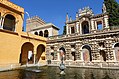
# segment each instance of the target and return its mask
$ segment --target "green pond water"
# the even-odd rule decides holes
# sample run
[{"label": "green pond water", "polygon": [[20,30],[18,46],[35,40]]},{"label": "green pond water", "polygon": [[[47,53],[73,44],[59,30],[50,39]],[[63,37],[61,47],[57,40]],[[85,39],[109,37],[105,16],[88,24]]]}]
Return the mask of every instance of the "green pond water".
[{"label": "green pond water", "polygon": [[[50,67],[44,66],[46,67],[39,67],[41,68],[36,67],[23,69],[8,71],[0,72],[0,79],[119,79],[119,70],[115,70],[103,69],[93,69],[85,68],[87,69],[83,68],[68,68],[68,66],[65,70],[66,75],[65,73],[65,75],[60,75],[60,69],[57,67]],[[42,71],[40,72],[35,72],[27,70],[28,69],[38,69]]]}]

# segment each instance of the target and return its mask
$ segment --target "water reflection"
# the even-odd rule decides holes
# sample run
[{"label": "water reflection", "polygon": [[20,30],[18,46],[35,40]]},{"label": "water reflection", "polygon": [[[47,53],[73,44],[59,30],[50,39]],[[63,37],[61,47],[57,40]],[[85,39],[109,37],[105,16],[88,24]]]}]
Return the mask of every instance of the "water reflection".
[{"label": "water reflection", "polygon": [[58,67],[41,67],[40,70],[44,71],[40,73],[37,73],[25,70],[20,70],[10,71],[4,72],[0,72],[0,79],[119,79],[119,70],[110,70],[106,69],[108,70],[104,69],[106,70],[102,69],[90,69],[74,68],[67,68],[65,69],[66,75],[60,75],[60,71]]}]

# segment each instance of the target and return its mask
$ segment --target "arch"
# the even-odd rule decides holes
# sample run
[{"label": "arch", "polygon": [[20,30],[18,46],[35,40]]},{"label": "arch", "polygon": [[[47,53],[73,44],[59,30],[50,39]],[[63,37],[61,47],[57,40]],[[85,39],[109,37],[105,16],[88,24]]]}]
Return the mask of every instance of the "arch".
[{"label": "arch", "polygon": [[114,44],[114,54],[117,61],[119,61],[119,43],[115,43],[117,44]]},{"label": "arch", "polygon": [[43,31],[40,31],[39,34],[39,36],[43,36]]},{"label": "arch", "polygon": [[45,30],[44,33],[44,37],[48,37],[49,35],[49,34],[48,30]]},{"label": "arch", "polygon": [[60,57],[61,61],[65,60],[65,58],[66,52],[64,47],[60,47],[62,48],[59,48],[60,52]]},{"label": "arch", "polygon": [[64,53],[65,55],[66,53],[65,49],[66,48],[62,47],[58,50],[62,50]]},{"label": "arch", "polygon": [[33,52],[34,48],[33,50],[34,47],[32,43],[28,42],[27,42],[23,44],[21,48],[20,61],[20,62],[22,65],[25,64],[30,63],[28,64],[33,64],[34,60],[33,62],[34,58],[33,57]]},{"label": "arch", "polygon": [[38,35],[38,32],[34,32],[35,35]]},{"label": "arch", "polygon": [[92,61],[92,60],[91,47],[89,45],[86,45],[82,46],[83,59],[85,61]]},{"label": "arch", "polygon": [[99,51],[101,58],[100,56],[101,61],[106,61],[106,52],[104,50],[100,50],[100,53]]},{"label": "arch", "polygon": [[86,34],[89,33],[89,25],[88,21],[83,21],[82,24],[82,34]]},{"label": "arch", "polygon": [[37,50],[35,61],[35,63],[38,63],[39,59],[40,61],[41,56],[43,53],[44,51],[45,53],[45,46],[43,44],[39,44],[41,45],[38,45]]},{"label": "arch", "polygon": [[7,14],[5,17],[3,27],[3,29],[11,31],[15,31],[15,22],[16,18],[12,15],[11,14]]}]

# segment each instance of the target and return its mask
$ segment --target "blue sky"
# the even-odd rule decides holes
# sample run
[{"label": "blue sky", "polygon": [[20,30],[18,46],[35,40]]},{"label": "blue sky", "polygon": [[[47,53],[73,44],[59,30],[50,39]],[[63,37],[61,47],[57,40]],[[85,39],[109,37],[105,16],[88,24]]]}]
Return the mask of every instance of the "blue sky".
[{"label": "blue sky", "polygon": [[[24,8],[26,12],[28,12],[30,16],[31,17],[36,16],[36,15],[43,19],[45,21],[49,23],[50,22],[54,24],[59,28],[60,28],[59,34],[62,34],[63,28],[63,27],[65,24],[66,14],[68,13],[70,17],[71,15],[72,19],[75,19],[76,11],[77,13],[78,9],[82,9],[81,8],[89,6],[93,10],[94,14],[100,14],[102,12],[102,8],[103,0],[9,0],[12,2]],[[24,26],[26,26],[26,18],[28,18],[27,14],[25,14],[24,21]],[[119,0],[115,0],[118,2],[119,4]]]}]

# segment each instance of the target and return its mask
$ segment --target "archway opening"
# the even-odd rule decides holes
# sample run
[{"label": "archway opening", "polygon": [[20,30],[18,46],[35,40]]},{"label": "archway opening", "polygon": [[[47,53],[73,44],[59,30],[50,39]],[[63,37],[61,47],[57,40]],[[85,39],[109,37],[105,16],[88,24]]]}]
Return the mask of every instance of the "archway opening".
[{"label": "archway opening", "polygon": [[119,61],[119,43],[117,43],[114,45],[115,57],[116,55],[116,60]]},{"label": "archway opening", "polygon": [[100,50],[100,54],[101,58],[100,56],[101,61],[106,61],[106,52],[104,50]]},{"label": "archway opening", "polygon": [[43,32],[41,30],[39,33],[39,36],[43,36]]},{"label": "archway opening", "polygon": [[34,48],[33,44],[32,44],[28,42],[26,43],[25,43],[22,45],[20,57],[20,61],[21,65],[26,64],[33,64],[34,63],[33,59],[34,61],[33,52],[33,48]]},{"label": "archway opening", "polygon": [[44,33],[44,37],[48,37],[49,35],[49,34],[48,30],[45,30]]},{"label": "archway opening", "polygon": [[38,35],[38,32],[34,32],[35,35]]},{"label": "archway opening", "polygon": [[89,33],[89,25],[88,21],[84,21],[83,23],[82,21],[82,34],[86,34]]},{"label": "archway opening", "polygon": [[3,29],[13,31],[15,31],[15,17],[12,15],[9,14],[5,16],[4,22]]},{"label": "archway opening", "polygon": [[60,53],[60,57],[61,61],[62,61],[66,59],[65,56],[66,52],[64,47],[62,47],[59,49]]},{"label": "archway opening", "polygon": [[84,61],[92,61],[91,49],[89,45],[86,45],[82,47],[82,49],[83,57]]},{"label": "archway opening", "polygon": [[45,56],[42,56],[42,55],[45,51],[45,46],[41,44],[37,47],[37,52],[35,60],[36,65],[40,59],[43,60],[45,60]]}]

